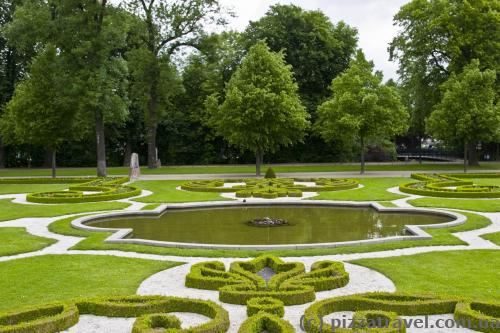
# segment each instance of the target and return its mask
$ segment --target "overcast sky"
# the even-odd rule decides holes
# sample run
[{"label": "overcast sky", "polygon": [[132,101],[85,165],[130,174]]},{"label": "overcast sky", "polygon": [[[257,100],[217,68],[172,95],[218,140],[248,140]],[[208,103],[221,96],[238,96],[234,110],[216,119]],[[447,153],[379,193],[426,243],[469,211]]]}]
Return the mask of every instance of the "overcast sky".
[{"label": "overcast sky", "polygon": [[385,79],[397,78],[396,71],[397,67],[396,63],[390,62],[387,50],[388,44],[396,34],[397,28],[393,26],[392,19],[402,5],[410,0],[280,0],[220,0],[224,5],[231,8],[238,15],[230,21],[230,28],[242,31],[247,26],[248,22],[257,20],[264,15],[272,4],[295,4],[305,9],[312,10],[320,9],[335,23],[341,20],[358,29],[359,40],[358,46],[362,48],[369,59],[373,60],[377,69],[383,71]]}]

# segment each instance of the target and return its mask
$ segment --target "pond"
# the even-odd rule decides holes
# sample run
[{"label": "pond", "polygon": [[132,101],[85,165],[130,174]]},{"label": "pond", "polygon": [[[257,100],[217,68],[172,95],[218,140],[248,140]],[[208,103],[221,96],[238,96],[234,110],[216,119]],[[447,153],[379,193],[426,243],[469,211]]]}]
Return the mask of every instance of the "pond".
[{"label": "pond", "polygon": [[[392,236],[409,236],[404,225],[417,225],[438,224],[452,221],[452,218],[443,215],[397,211],[398,212],[380,212],[370,207],[350,207],[302,205],[298,206],[284,205],[266,205],[268,206],[226,207],[222,208],[218,207],[189,209],[169,209],[158,217],[138,217],[130,216],[99,220],[88,224],[94,227],[111,228],[129,228],[134,230],[127,238],[186,243],[237,245],[266,245],[328,243],[382,238]],[[261,219],[266,217],[286,220],[288,224],[280,226],[251,226],[248,222],[254,219]]]}]

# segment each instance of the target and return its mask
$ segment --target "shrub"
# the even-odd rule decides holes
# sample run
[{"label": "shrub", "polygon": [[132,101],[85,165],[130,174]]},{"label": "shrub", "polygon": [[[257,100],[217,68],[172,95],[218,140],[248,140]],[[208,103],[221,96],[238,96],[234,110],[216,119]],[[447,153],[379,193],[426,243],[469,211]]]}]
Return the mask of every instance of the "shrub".
[{"label": "shrub", "polygon": [[111,317],[138,317],[134,325],[133,332],[138,333],[152,332],[156,328],[180,328],[180,322],[176,317],[166,314],[170,312],[183,312],[196,313],[211,318],[211,320],[201,325],[188,329],[193,333],[225,333],[229,327],[229,314],[219,305],[210,301],[183,298],[159,296],[113,296],[88,299],[82,299],[66,304],[44,305],[7,313],[0,315],[0,333],[53,333],[63,331],[76,324],[79,319],[79,314],[88,314]]},{"label": "shrub", "polygon": [[288,322],[275,315],[270,314],[266,313],[259,313],[259,314],[252,316],[244,322],[240,327],[238,333],[259,333],[263,332],[276,333],[295,333],[294,327]]},{"label": "shrub", "polygon": [[455,310],[454,315],[455,320],[462,325],[473,328],[478,331],[488,333],[496,333],[500,332],[500,304],[496,304],[477,302],[466,302],[462,303],[458,303]]},{"label": "shrub", "polygon": [[[225,271],[224,265],[219,262],[206,262],[193,265],[190,272],[186,277],[186,286],[200,289],[219,290],[219,300],[226,303],[244,305],[253,298],[271,297],[280,300],[286,305],[295,305],[310,302],[315,299],[315,291],[328,290],[341,287],[348,283],[349,277],[341,263],[326,261],[313,264],[311,272],[306,273],[303,263],[294,263],[284,262],[277,257],[264,255],[249,261],[239,261],[231,263],[229,271]],[[266,267],[271,268],[276,274],[267,282],[256,273]]]},{"label": "shrub", "polygon": [[264,178],[268,179],[273,178],[277,178],[275,173],[273,169],[271,168],[273,167],[269,167],[266,172]]},{"label": "shrub", "polygon": [[435,174],[431,175],[423,174],[412,174],[412,178],[419,180],[421,182],[403,184],[399,186],[400,191],[411,194],[426,196],[456,198],[500,198],[500,187],[496,186],[482,186],[474,185],[473,182],[466,179],[475,178],[500,178],[500,173],[487,173],[483,174]]},{"label": "shrub", "polygon": [[247,314],[249,317],[261,312],[270,313],[268,314],[273,314],[279,317],[283,317],[285,312],[284,307],[284,303],[278,299],[267,297],[261,298],[253,298],[247,301]]}]

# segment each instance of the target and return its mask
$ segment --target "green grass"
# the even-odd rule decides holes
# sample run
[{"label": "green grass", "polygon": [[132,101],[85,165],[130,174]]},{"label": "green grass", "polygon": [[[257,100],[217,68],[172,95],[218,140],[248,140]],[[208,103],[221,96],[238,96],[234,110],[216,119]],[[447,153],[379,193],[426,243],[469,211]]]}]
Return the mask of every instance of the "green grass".
[{"label": "green grass", "polygon": [[496,186],[500,186],[500,178],[475,178],[471,180],[477,185]]},{"label": "green grass", "polygon": [[406,197],[404,196],[391,193],[386,190],[389,188],[398,186],[402,183],[408,182],[409,178],[395,178],[374,178],[356,179],[365,187],[356,189],[339,191],[323,192],[318,196],[311,198],[313,200],[331,200],[354,201],[390,201]]},{"label": "green grass", "polygon": [[430,293],[476,300],[493,301],[499,302],[500,296],[500,269],[500,250],[469,250],[467,251],[456,251],[436,252],[397,257],[357,260],[353,262],[376,270],[384,274],[394,282],[398,291],[412,293]]},{"label": "green grass", "polygon": [[[253,174],[255,171],[255,165],[196,165],[194,166],[168,166],[156,169],[141,168],[141,174],[210,174],[233,173],[246,173]],[[461,164],[427,163],[419,164],[384,164],[383,165],[371,164],[367,164],[367,171],[429,171],[438,170],[461,171],[463,167]],[[343,171],[354,172],[359,171],[359,165],[355,164],[303,164],[299,165],[271,165],[277,173],[290,172],[339,172]],[[0,169],[0,177],[33,176],[50,176],[50,169],[35,168],[35,169],[18,168],[16,169]],[[83,168],[59,168],[57,172],[58,176],[73,176],[96,175],[95,167],[85,167]],[[129,169],[125,167],[109,167],[108,170],[109,175],[128,175]],[[480,167],[472,167],[472,169],[494,170],[500,168],[500,163],[483,163]],[[265,165],[262,170],[266,170],[269,165]]]},{"label": "green grass", "polygon": [[68,188],[68,184],[0,184],[0,194],[13,194],[24,193],[43,192],[56,191],[63,190]]},{"label": "green grass", "polygon": [[75,204],[42,205],[38,204],[20,204],[11,202],[11,199],[2,199],[0,202],[0,221],[3,221],[29,217],[51,217],[69,214],[73,214],[87,212],[101,211],[123,209],[129,206],[129,203],[113,202],[87,203]]},{"label": "green grass", "polygon": [[481,236],[482,238],[488,240],[493,243],[499,246],[500,246],[500,232],[494,232],[496,233],[492,233],[486,234]]},{"label": "green grass", "polygon": [[462,225],[454,227],[439,229],[429,229],[426,231],[434,237],[430,240],[416,240],[400,241],[378,244],[321,249],[293,250],[257,251],[235,250],[180,249],[130,244],[115,244],[105,243],[104,240],[112,234],[105,232],[91,232],[72,228],[70,224],[74,218],[68,218],[57,221],[49,225],[49,230],[55,233],[86,238],[74,246],[71,250],[117,250],[133,252],[180,256],[227,257],[252,257],[264,254],[270,254],[280,256],[308,256],[338,254],[361,253],[399,249],[411,247],[426,246],[451,245],[466,245],[466,243],[452,235],[451,233],[459,232],[483,228],[491,224],[491,221],[485,217],[470,213],[464,213],[468,218],[467,222]]},{"label": "green grass", "polygon": [[418,199],[410,200],[407,202],[414,206],[420,207],[439,208],[447,208],[468,210],[472,211],[489,212],[500,212],[500,199],[458,199],[436,198],[422,198]]},{"label": "green grass", "polygon": [[41,237],[33,235],[27,232],[25,228],[9,227],[4,228],[0,228],[0,256],[7,256],[40,250],[56,242],[56,240],[48,238]]},{"label": "green grass", "polygon": [[142,210],[153,210],[157,208],[161,205],[160,203],[157,203],[153,204],[148,204],[141,209]]},{"label": "green grass", "polygon": [[130,258],[125,258],[110,256],[88,255],[48,255],[43,256],[0,262],[0,310],[11,309],[24,306],[67,300],[79,297],[134,294],[142,281],[146,278],[157,272],[173,267],[176,263]]},{"label": "green grass", "polygon": [[134,200],[136,201],[148,203],[163,203],[167,202],[174,203],[185,202],[208,201],[230,200],[221,197],[219,193],[182,191],[175,189],[188,181],[168,180],[161,180],[157,181],[140,181],[134,182],[134,186],[154,192],[152,195]]}]

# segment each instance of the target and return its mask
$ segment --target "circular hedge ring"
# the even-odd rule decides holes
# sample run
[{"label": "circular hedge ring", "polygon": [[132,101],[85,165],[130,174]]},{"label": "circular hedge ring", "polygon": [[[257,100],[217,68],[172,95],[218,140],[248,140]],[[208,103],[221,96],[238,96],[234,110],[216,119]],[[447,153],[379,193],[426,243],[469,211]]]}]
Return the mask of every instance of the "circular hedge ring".
[{"label": "circular hedge ring", "polygon": [[250,299],[247,303],[247,315],[250,317],[258,313],[263,312],[276,315],[279,317],[283,317],[285,312],[284,308],[284,304],[281,300],[269,297],[264,297],[260,298],[254,298]]}]

